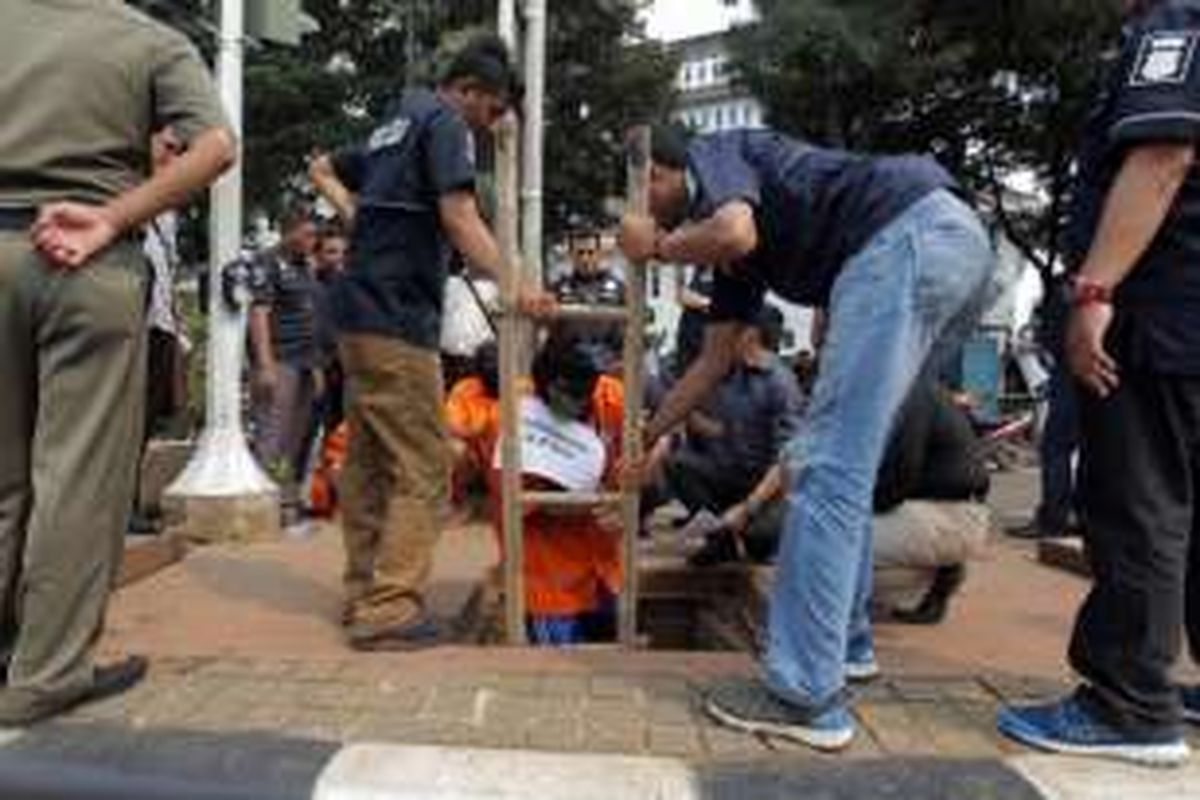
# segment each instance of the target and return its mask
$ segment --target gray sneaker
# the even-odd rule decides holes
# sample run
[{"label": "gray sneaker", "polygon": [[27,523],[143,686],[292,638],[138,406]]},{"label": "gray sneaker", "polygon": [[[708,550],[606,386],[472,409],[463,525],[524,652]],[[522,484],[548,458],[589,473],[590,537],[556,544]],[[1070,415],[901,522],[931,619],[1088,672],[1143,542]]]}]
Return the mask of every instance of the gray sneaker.
[{"label": "gray sneaker", "polygon": [[850,745],[855,733],[854,722],[846,707],[840,704],[828,710],[814,714],[778,698],[758,680],[736,680],[719,684],[710,690],[705,699],[705,710],[717,721],[729,727],[751,733],[783,737],[822,751],[839,751]]}]

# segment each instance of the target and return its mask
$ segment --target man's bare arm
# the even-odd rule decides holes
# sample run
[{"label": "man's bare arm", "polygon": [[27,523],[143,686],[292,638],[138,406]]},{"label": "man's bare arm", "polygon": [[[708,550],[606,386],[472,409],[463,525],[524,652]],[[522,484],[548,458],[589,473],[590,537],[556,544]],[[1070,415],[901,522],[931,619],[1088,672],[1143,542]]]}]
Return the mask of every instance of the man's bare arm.
[{"label": "man's bare arm", "polygon": [[439,201],[439,214],[442,225],[452,245],[466,259],[467,263],[499,282],[502,278],[507,267],[497,241],[481,216],[475,196],[466,190],[443,195]]},{"label": "man's bare arm", "polygon": [[1088,256],[1079,273],[1081,277],[1112,287],[1119,285],[1132,271],[1159,232],[1173,204],[1177,194],[1195,161],[1195,146],[1190,144],[1160,144],[1138,147],[1128,153],[1107,198],[1098,231]]},{"label": "man's bare arm", "polygon": [[689,414],[704,401],[728,374],[736,358],[737,341],[744,327],[743,323],[731,322],[711,322],[706,329],[703,347],[699,355],[685,374],[667,394],[647,428],[647,437],[652,443],[685,421]]},{"label": "man's bare arm", "polygon": [[197,136],[180,156],[140,185],[109,202],[104,208],[119,232],[136,230],[166,210],[184,205],[192,196],[211,184],[237,161],[237,143],[232,133],[224,128],[213,128]]},{"label": "man's bare arm", "polygon": [[309,169],[309,177],[317,191],[329,202],[346,225],[352,224],[355,216],[357,205],[354,193],[338,178],[331,159],[328,155],[322,155],[312,160]]},{"label": "man's bare arm", "polygon": [[727,264],[740,261],[755,251],[758,246],[758,237],[753,208],[745,201],[733,201],[722,206],[710,217],[701,221],[687,223],[661,237],[658,243],[658,255],[662,261],[675,263]]},{"label": "man's bare arm", "polygon": [[223,128],[213,128],[196,137],[186,152],[141,184],[102,205],[73,202],[50,203],[39,209],[38,217],[30,233],[33,241],[44,256],[55,265],[72,269],[84,267],[92,258],[126,233],[140,228],[165,210],[183,205],[192,195],[210,184],[236,161],[237,147],[233,134]]},{"label": "man's bare arm", "polygon": [[[1117,287],[1133,271],[1156,237],[1169,214],[1178,192],[1195,162],[1195,147],[1190,142],[1140,146],[1128,152],[1106,200],[1097,232],[1090,251],[1079,273],[1080,279],[1110,289]],[[1066,355],[1072,371],[1079,380],[1102,398],[1119,386],[1118,364],[1105,349],[1105,338],[1115,315],[1109,304],[1091,303],[1077,308],[1072,313],[1066,340]]]},{"label": "man's bare arm", "polygon": [[271,326],[271,309],[264,305],[255,305],[250,309],[249,320],[249,329],[251,349],[254,359],[255,370],[271,370],[274,366],[274,353],[272,343]]}]

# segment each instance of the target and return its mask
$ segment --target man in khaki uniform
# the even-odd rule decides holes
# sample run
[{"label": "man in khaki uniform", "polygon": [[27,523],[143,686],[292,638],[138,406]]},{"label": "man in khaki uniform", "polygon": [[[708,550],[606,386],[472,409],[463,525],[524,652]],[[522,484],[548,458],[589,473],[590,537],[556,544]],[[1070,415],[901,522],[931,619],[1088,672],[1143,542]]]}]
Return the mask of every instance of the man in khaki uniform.
[{"label": "man in khaki uniform", "polygon": [[[142,420],[147,275],[136,231],[146,222],[211,183],[236,158],[236,147],[203,64],[184,37],[113,0],[3,0],[0,4],[0,109],[0,337],[0,651],[8,653],[7,686],[0,690],[0,726],[29,724],[83,702],[119,692],[136,683],[146,670],[143,658],[97,669],[91,661],[118,561],[135,481]],[[169,125],[188,146],[176,163],[149,178],[151,134]]]}]

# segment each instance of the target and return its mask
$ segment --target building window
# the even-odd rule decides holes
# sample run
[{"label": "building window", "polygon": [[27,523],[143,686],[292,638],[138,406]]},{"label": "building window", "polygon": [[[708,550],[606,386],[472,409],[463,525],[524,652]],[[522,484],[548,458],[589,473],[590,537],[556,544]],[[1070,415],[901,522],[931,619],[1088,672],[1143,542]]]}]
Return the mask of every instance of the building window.
[{"label": "building window", "polygon": [[717,107],[715,110],[715,126],[719,131],[724,127],[725,117],[723,107]]}]

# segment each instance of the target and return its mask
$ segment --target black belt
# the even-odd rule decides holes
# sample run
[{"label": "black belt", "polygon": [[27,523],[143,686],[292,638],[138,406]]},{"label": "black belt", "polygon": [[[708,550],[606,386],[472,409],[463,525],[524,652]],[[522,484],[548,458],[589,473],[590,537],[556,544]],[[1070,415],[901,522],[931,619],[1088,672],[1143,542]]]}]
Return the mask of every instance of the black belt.
[{"label": "black belt", "polygon": [[26,231],[31,229],[37,218],[37,208],[0,208],[0,231]]}]

